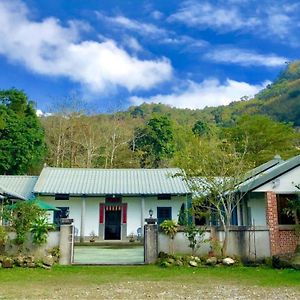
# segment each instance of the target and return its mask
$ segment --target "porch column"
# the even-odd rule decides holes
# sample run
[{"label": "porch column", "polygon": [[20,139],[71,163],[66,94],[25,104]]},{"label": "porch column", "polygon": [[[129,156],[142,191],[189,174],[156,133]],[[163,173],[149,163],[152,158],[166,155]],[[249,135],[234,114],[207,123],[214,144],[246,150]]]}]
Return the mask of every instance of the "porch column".
[{"label": "porch column", "polygon": [[141,235],[144,236],[144,221],[145,223],[144,219],[145,203],[144,197],[142,197],[141,200]]},{"label": "porch column", "polygon": [[85,232],[85,222],[86,206],[86,201],[85,197],[82,197],[81,215],[81,219],[80,236],[80,242],[84,242]]}]

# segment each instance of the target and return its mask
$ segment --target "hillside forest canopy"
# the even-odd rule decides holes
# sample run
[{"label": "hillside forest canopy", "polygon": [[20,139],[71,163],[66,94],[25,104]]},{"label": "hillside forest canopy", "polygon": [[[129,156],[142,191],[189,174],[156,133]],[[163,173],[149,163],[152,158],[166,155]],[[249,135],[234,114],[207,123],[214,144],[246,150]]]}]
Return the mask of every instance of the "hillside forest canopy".
[{"label": "hillside forest canopy", "polygon": [[243,156],[247,165],[254,167],[271,159],[277,154],[286,159],[299,153],[300,99],[300,62],[296,61],[287,65],[275,81],[252,99],[237,101],[226,106],[208,107],[201,110],[180,109],[160,104],[145,104],[110,114],[91,114],[87,112],[81,102],[73,98],[57,105],[52,114],[37,118],[33,103],[29,100],[24,91],[13,89],[0,91],[0,174],[38,174],[44,164],[55,167],[120,168],[137,168],[182,167],[194,162],[183,161],[188,158],[184,153],[189,153],[189,159],[193,159],[193,152],[196,156],[198,145],[212,141],[217,145],[222,144]]}]

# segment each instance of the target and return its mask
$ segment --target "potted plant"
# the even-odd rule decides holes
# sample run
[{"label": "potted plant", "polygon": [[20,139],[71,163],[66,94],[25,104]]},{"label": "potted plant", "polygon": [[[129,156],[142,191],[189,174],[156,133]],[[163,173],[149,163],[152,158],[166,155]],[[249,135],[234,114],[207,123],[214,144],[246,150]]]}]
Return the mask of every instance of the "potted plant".
[{"label": "potted plant", "polygon": [[94,231],[93,230],[90,234],[90,239],[89,239],[91,243],[95,242],[96,238],[96,235]]}]

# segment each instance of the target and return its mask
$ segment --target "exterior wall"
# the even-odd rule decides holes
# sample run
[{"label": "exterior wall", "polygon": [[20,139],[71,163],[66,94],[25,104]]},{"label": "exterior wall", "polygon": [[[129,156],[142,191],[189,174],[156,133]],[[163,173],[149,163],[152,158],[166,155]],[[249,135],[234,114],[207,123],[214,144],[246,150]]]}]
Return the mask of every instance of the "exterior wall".
[{"label": "exterior wall", "polygon": [[254,192],[267,192],[272,191],[277,194],[295,193],[300,191],[294,185],[299,184],[300,172],[300,166],[299,166],[295,168],[273,180],[265,184],[254,190]]},{"label": "exterior wall", "polygon": [[[144,208],[143,217],[141,212],[142,202],[142,197],[123,197],[122,199],[122,203],[127,203],[127,226],[122,226],[122,230],[128,229],[126,233],[121,233],[121,236],[128,236],[132,233],[137,236],[137,229],[143,226],[145,218],[149,217],[149,210],[153,209],[153,216],[155,219],[157,212],[157,207],[172,207],[172,219],[178,220],[178,216],[182,203],[186,202],[186,196],[172,196],[172,200],[157,200],[157,197],[144,197]],[[105,197],[85,197],[85,226],[84,233],[87,238],[93,230],[100,239],[104,239],[104,226],[99,226],[99,203],[105,203]],[[69,218],[74,219],[75,234],[75,238],[81,235],[81,220],[82,198],[78,197],[70,197],[70,200],[55,200],[53,196],[38,196],[43,200],[57,207],[69,207],[70,211]],[[52,215],[52,219],[53,221],[53,213]],[[50,215],[48,219],[51,219]]]},{"label": "exterior wall", "polygon": [[[36,256],[38,258],[48,254],[46,251],[55,247],[59,247],[60,241],[60,232],[58,231],[50,231],[48,234],[47,244],[38,247],[33,245],[32,244],[30,237],[28,237],[29,241],[23,246],[28,249],[29,249],[29,252]],[[18,248],[15,245],[7,243],[5,251],[9,254],[14,254],[18,252]],[[9,232],[8,235],[10,240],[14,239],[15,237],[15,232]]]},{"label": "exterior wall", "polygon": [[[60,207],[69,207],[70,211],[69,217],[70,219],[74,219],[75,235],[80,235],[81,214],[82,200],[80,197],[70,197],[70,200],[57,200],[52,196],[45,196],[39,195],[38,197],[46,202],[51,204],[59,208]],[[90,228],[86,228],[85,234],[89,234],[91,230],[89,231]],[[99,232],[98,231],[98,229],[94,229],[95,233]],[[87,202],[90,200],[89,198]]]},{"label": "exterior wall", "polygon": [[296,248],[297,243],[297,239],[298,239],[292,226],[280,225],[278,224],[277,201],[276,194],[273,192],[267,192],[266,195],[267,210],[266,213],[267,223],[269,227],[270,233],[270,249],[271,255],[285,254],[294,252]]},{"label": "exterior wall", "polygon": [[248,225],[262,226],[266,226],[266,206],[264,193],[251,193],[247,204],[250,209],[251,213],[251,224]]},{"label": "exterior wall", "polygon": [[[227,250],[228,255],[233,256],[237,256],[253,260],[271,256],[270,255],[269,230],[265,227],[256,228],[255,231],[250,228],[246,227],[242,228],[242,227],[233,226],[230,231],[229,235],[228,252]],[[174,252],[184,254],[191,254],[191,248],[188,247],[189,243],[183,232],[178,232],[175,237],[174,242]],[[160,231],[158,241],[159,251],[169,252],[169,240],[167,236]],[[197,255],[208,255],[208,253],[211,249],[209,242],[204,242],[197,251]],[[220,231],[216,231],[216,235],[218,239],[222,241],[224,237],[224,232]],[[208,229],[205,234],[204,240],[209,240],[212,236],[212,232]]]}]

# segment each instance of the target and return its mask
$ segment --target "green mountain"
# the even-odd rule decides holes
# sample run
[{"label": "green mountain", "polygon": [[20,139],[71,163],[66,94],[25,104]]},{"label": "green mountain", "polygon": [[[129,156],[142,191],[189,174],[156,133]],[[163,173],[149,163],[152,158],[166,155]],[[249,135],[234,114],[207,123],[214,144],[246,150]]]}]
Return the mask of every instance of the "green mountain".
[{"label": "green mountain", "polygon": [[130,107],[127,112],[121,114],[129,115],[134,118],[139,118],[148,119],[154,113],[162,113],[168,115],[179,124],[193,125],[196,121],[201,120],[208,123],[215,123],[222,126],[229,126],[233,124],[238,117],[245,114],[250,115],[258,114],[267,115],[277,121],[284,122],[292,122],[296,127],[300,126],[300,61],[295,61],[287,65],[286,69],[281,72],[276,80],[259,93],[252,99],[233,102],[226,106],[211,107],[207,107],[201,110],[181,109],[174,108],[161,104],[143,104],[139,106]]}]

